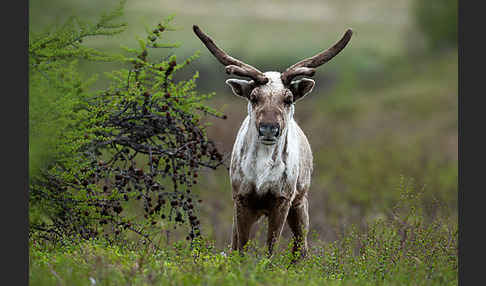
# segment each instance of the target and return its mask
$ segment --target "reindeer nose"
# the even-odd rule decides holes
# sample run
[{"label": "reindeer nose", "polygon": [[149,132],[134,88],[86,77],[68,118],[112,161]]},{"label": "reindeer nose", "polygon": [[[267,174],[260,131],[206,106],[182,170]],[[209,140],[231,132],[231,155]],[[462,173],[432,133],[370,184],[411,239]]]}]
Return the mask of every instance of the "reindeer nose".
[{"label": "reindeer nose", "polygon": [[279,132],[279,125],[276,123],[260,123],[259,126],[259,134],[260,136],[269,137],[274,137],[278,136]]}]

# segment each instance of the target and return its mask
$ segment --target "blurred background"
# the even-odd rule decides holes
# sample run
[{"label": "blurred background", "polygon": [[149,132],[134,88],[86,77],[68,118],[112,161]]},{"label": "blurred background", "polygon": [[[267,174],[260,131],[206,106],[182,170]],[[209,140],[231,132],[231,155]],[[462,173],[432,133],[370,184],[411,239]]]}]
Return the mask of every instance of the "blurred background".
[{"label": "blurred background", "polygon": [[[174,53],[181,59],[200,51],[200,58],[178,76],[185,78],[199,70],[198,90],[202,93],[216,92],[208,104],[222,111],[229,117],[225,120],[210,119],[209,135],[224,152],[230,152],[240,124],[246,115],[246,101],[234,96],[224,81],[228,78],[223,67],[206,49],[192,31],[192,24],[198,24],[224,51],[264,71],[282,71],[298,61],[326,49],[339,39],[349,26],[354,32],[351,42],[339,55],[317,70],[315,91],[297,104],[295,118],[309,139],[314,155],[314,170],[310,196],[310,219],[312,235],[324,241],[333,241],[351,224],[364,227],[371,219],[388,216],[400,197],[403,184],[412,184],[422,192],[421,202],[429,220],[441,214],[457,221],[458,144],[457,0],[401,0],[391,1],[381,0],[353,1],[349,0],[309,1],[276,0],[266,1],[219,0],[195,1],[144,0],[126,2],[124,19],[128,24],[128,30],[114,38],[98,39],[85,44],[107,51],[121,52],[120,45],[137,46],[136,35],[143,36],[145,31],[170,15],[175,15],[173,23],[179,30],[167,34],[167,41],[181,43],[180,48],[161,51],[161,57]],[[202,200],[202,231],[222,247],[230,243],[233,207],[227,168],[222,167],[217,172],[205,172],[197,190]],[[103,12],[115,7],[118,1],[72,0],[30,0],[29,5],[30,30],[40,32],[74,15],[86,20],[95,20]],[[93,89],[102,88],[108,84],[102,72],[117,68],[114,64],[81,63],[86,76],[98,72],[100,76]],[[255,229],[257,238],[265,235],[262,220]],[[284,239],[291,237],[287,226],[284,231]]]}]

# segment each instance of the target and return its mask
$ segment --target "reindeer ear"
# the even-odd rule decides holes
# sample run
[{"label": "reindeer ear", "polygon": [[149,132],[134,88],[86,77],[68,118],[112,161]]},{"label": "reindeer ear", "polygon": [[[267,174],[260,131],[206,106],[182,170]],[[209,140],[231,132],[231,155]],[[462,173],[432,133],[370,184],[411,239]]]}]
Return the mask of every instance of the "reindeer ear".
[{"label": "reindeer ear", "polygon": [[237,79],[230,79],[226,80],[226,82],[232,89],[233,93],[238,96],[243,97],[248,99],[250,95],[251,92],[255,86],[254,81],[250,81]]},{"label": "reindeer ear", "polygon": [[305,78],[302,78],[302,79],[291,82],[290,87],[290,89],[293,95],[294,99],[293,101],[295,102],[299,100],[305,96],[307,94],[311,92],[314,86],[315,82],[314,80]]}]

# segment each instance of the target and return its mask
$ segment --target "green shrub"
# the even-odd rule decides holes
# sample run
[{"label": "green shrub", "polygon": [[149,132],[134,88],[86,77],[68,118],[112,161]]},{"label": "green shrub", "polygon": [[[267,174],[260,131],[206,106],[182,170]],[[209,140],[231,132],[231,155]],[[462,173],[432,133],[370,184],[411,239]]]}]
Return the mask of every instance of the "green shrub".
[{"label": "green shrub", "polygon": [[[197,215],[198,201],[190,190],[197,182],[200,168],[216,168],[221,164],[222,156],[207,137],[201,118],[206,114],[222,117],[219,113],[203,104],[210,95],[200,95],[195,91],[197,72],[191,79],[174,81],[174,73],[193,62],[195,55],[179,62],[174,54],[163,58],[153,57],[151,51],[155,49],[173,48],[178,45],[159,42],[163,34],[174,30],[169,19],[150,30],[145,38],[138,39],[139,48],[124,48],[128,55],[110,56],[80,44],[87,37],[120,33],[125,25],[111,22],[122,14],[123,3],[114,13],[104,15],[96,24],[87,24],[73,18],[56,31],[33,36],[29,46],[31,65],[32,106],[34,111],[30,119],[33,135],[31,145],[36,146],[35,138],[48,138],[42,148],[50,147],[48,159],[40,157],[43,163],[38,165],[39,171],[30,175],[30,228],[32,236],[57,241],[78,237],[85,239],[104,235],[111,240],[125,241],[124,232],[130,231],[143,237],[144,242],[151,242],[152,235],[160,234],[160,226],[170,227],[185,224],[190,227],[188,240],[200,234],[200,222]],[[89,82],[84,82],[77,70],[75,58],[99,61],[116,61],[129,67],[109,73],[110,85],[106,90],[88,92],[86,88]]]},{"label": "green shrub", "polygon": [[458,8],[458,0],[444,0],[424,1],[418,0],[414,2],[414,14],[417,26],[423,33],[426,39],[429,48],[433,51],[457,47],[457,28],[458,24],[457,20]]},{"label": "green shrub", "polygon": [[123,13],[123,1],[112,13],[103,14],[96,23],[87,23],[76,17],[71,17],[61,26],[41,33],[29,32],[29,45],[28,49],[29,63],[29,169],[31,177],[35,175],[52,160],[65,156],[59,147],[62,143],[59,139],[66,130],[86,117],[80,106],[91,96],[89,88],[96,79],[95,74],[88,79],[80,73],[78,67],[79,60],[110,62],[120,60],[119,56],[108,54],[82,44],[86,39],[119,34],[126,29],[126,24],[115,22]]}]

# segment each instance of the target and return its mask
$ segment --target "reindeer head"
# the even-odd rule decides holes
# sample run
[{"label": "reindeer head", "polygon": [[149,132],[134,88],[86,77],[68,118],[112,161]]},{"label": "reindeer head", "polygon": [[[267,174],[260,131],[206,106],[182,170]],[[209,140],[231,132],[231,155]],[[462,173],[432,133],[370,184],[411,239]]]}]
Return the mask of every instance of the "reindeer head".
[{"label": "reindeer head", "polygon": [[299,76],[305,76],[312,77],[315,73],[315,68],[319,67],[334,57],[346,46],[350,39],[352,34],[352,30],[348,29],[340,40],[328,49],[312,57],[303,60],[291,66],[282,73],[278,72],[267,72],[263,73],[252,66],[238,60],[232,57],[216,46],[212,39],[202,32],[198,26],[194,25],[193,29],[195,33],[215,57],[224,65],[227,73],[249,78],[252,80],[233,79],[229,79],[225,82],[232,87],[233,94],[248,99],[248,113],[258,135],[259,140],[262,144],[269,145],[275,144],[280,136],[284,133],[287,127],[287,123],[293,118],[294,108],[294,103],[301,99],[313,89],[314,83],[313,79],[304,78],[293,80]]}]

